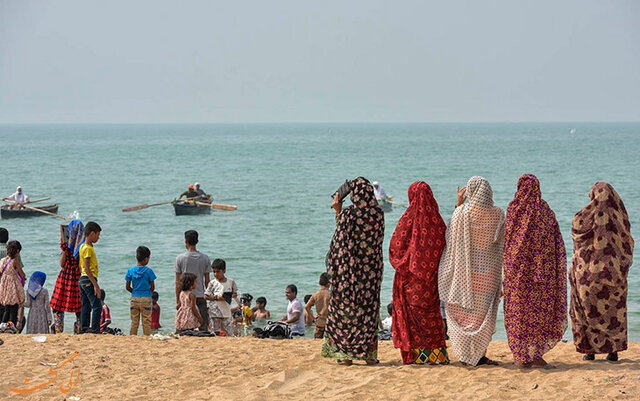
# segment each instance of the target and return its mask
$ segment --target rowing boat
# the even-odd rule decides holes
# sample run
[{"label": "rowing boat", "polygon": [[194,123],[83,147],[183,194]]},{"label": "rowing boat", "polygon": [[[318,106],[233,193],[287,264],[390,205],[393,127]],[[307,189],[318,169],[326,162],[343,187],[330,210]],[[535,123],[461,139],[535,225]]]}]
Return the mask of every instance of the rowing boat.
[{"label": "rowing boat", "polygon": [[[37,216],[42,216],[46,214],[44,214],[38,211],[25,208],[17,209],[12,209],[10,205],[0,207],[0,214],[2,218],[17,218]],[[40,207],[37,208],[51,213],[57,213],[59,204],[54,204]]]},{"label": "rowing boat", "polygon": [[[209,206],[199,205],[194,202],[185,199],[181,200],[174,200],[172,203],[176,216],[183,215],[190,215],[211,214],[211,207]],[[208,202],[211,200],[201,200],[204,202]]]}]

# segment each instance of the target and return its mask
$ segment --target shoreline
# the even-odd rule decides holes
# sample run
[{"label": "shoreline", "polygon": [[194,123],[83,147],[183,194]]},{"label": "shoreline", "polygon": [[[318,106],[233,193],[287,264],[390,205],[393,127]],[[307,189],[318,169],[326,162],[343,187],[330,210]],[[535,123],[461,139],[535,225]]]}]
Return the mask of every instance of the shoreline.
[{"label": "shoreline", "polygon": [[[54,399],[107,400],[187,399],[208,400],[217,397],[254,400],[273,399],[408,399],[523,399],[528,398],[561,400],[590,399],[637,399],[640,395],[640,343],[630,343],[628,350],[620,353],[620,361],[613,363],[604,360],[605,355],[599,355],[595,362],[584,362],[572,343],[560,343],[544,357],[558,369],[519,369],[513,363],[512,355],[505,341],[495,341],[490,344],[487,356],[500,362],[500,366],[464,367],[449,350],[451,362],[449,366],[402,365],[400,354],[390,341],[380,341],[378,358],[382,363],[373,367],[357,361],[351,367],[339,366],[335,360],[320,357],[321,340],[306,339],[272,340],[249,338],[203,338],[185,337],[163,341],[141,336],[80,335],[48,335],[45,343],[35,343],[31,335],[0,335],[4,342],[0,347],[0,354],[7,362],[0,389],[0,400],[11,399],[46,400]],[[59,375],[53,382],[27,394],[15,394],[9,388],[28,389],[51,380],[50,368],[40,362],[60,364],[72,357],[76,351],[77,356],[59,369]],[[69,386],[69,376],[76,377],[76,372],[81,372],[77,385]]]}]

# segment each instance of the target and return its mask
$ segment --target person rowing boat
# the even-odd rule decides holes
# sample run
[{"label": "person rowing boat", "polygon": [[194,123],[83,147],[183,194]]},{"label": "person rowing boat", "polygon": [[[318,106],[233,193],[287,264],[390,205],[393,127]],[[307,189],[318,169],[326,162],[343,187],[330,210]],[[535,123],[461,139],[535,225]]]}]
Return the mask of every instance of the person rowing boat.
[{"label": "person rowing boat", "polygon": [[184,195],[189,200],[195,200],[207,202],[212,202],[213,198],[210,194],[206,194],[200,187],[200,185],[197,181],[195,184],[191,184],[188,186],[188,190],[184,192],[180,195],[178,199],[181,199]]},{"label": "person rowing boat", "polygon": [[13,209],[19,209],[24,208],[24,204],[29,202],[30,200],[28,196],[22,191],[22,187],[18,186],[15,193],[6,198],[3,198],[3,200],[8,201],[12,201],[15,203],[10,207]]}]

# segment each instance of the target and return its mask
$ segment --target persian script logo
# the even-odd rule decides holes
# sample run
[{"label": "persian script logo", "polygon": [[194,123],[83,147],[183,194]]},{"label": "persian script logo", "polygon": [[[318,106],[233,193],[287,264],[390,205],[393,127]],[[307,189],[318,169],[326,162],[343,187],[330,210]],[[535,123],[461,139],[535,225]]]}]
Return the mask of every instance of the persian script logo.
[{"label": "persian script logo", "polygon": [[[31,388],[22,389],[16,388],[10,388],[9,390],[13,392],[23,394],[35,391],[55,382],[57,380],[59,371],[63,366],[70,362],[78,356],[79,356],[79,352],[75,352],[69,359],[59,364],[49,364],[41,362],[42,365],[50,366],[48,375],[53,375],[52,379],[46,382]],[[79,383],[80,375],[80,371],[78,370],[74,383],[74,369],[71,370],[68,383],[62,382],[60,385],[60,390],[62,393],[66,393]],[[26,378],[23,383],[30,383],[31,378]]]}]

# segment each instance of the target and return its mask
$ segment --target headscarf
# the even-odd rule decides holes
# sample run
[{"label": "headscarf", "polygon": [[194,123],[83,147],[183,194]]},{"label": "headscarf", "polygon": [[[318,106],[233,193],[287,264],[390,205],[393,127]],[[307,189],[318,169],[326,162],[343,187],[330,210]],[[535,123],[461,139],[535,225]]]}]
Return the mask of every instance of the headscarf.
[{"label": "headscarf", "polygon": [[634,241],[631,236],[629,219],[625,206],[614,188],[606,182],[597,182],[590,190],[590,203],[575,215],[572,226],[574,249],[571,268],[569,274],[571,285],[571,307],[572,329],[577,350],[584,353],[602,353],[619,352],[627,349],[627,326],[626,301],[628,288],[627,277],[633,258]]},{"label": "headscarf", "polygon": [[455,209],[446,232],[446,246],[440,261],[438,276],[439,295],[445,306],[449,334],[453,351],[461,362],[475,366],[485,354],[495,329],[500,292],[503,250],[504,212],[499,208],[494,206],[492,189],[488,181],[476,175],[468,180],[466,193],[468,198],[468,203],[464,203]]},{"label": "headscarf", "polygon": [[505,323],[509,343],[516,363],[525,364],[540,358],[560,340],[567,326],[566,292],[566,253],[563,240],[555,214],[542,198],[538,179],[534,175],[526,174],[520,177],[514,199],[508,206],[505,234],[504,269]]},{"label": "headscarf", "polygon": [[85,241],[84,226],[81,220],[71,220],[68,227],[69,239],[68,245],[69,249],[73,250],[73,255],[76,259],[78,257],[80,248]]},{"label": "headscarf", "polygon": [[445,340],[438,291],[438,267],[445,244],[445,236],[446,226],[440,214],[438,205],[428,184],[422,181],[413,183],[409,188],[408,195],[410,204],[400,220],[391,239],[389,254],[390,263],[396,271],[394,282],[393,313],[393,338],[395,346],[405,351],[415,348],[435,349],[444,346]]},{"label": "headscarf", "polygon": [[35,300],[38,295],[41,291],[45,282],[46,278],[46,274],[44,272],[36,271],[31,276],[29,280],[28,289],[28,293],[32,300]]},{"label": "headscarf", "polygon": [[376,338],[380,290],[383,272],[382,247],[384,232],[384,215],[375,197],[373,187],[365,177],[358,177],[349,182],[351,205],[342,210],[338,218],[336,230],[332,239],[327,260],[327,267],[332,288],[332,296],[329,306],[329,313],[326,331],[329,338],[340,352],[355,358],[365,358],[369,348]]}]

